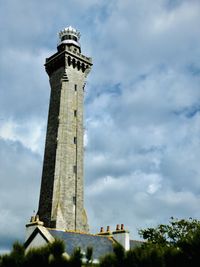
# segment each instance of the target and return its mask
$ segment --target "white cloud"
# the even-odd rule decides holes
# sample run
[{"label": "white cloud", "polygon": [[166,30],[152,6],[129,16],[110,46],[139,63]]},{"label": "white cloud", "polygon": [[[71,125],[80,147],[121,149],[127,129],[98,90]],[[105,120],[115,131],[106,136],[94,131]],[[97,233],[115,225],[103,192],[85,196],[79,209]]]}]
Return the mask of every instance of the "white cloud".
[{"label": "white cloud", "polygon": [[33,152],[36,152],[43,155],[43,151],[44,135],[46,127],[46,122],[44,126],[44,121],[40,122],[38,119],[35,121],[33,120],[29,121],[21,122],[21,124],[17,123],[17,122],[10,119],[4,123],[3,122],[0,126],[0,138],[7,140],[17,142],[15,141],[21,142],[21,144],[25,147],[29,149]]},{"label": "white cloud", "polygon": [[95,181],[86,187],[87,189],[87,195],[91,196],[95,196],[107,192],[111,193],[113,191],[116,195],[123,191],[127,191],[127,192],[131,191],[131,193],[141,190],[150,194],[153,194],[161,188],[161,183],[162,179],[158,174],[154,173],[146,174],[148,173],[134,172],[136,173],[132,173],[128,176],[112,177],[110,176],[102,177],[96,181]]},{"label": "white cloud", "polygon": [[154,30],[159,33],[164,32],[165,33],[169,31],[173,31],[180,27],[184,24],[186,26],[190,25],[190,23],[195,22],[197,18],[198,20],[199,10],[199,4],[194,2],[191,5],[191,2],[185,2],[173,9],[167,10],[161,10],[161,12],[159,15],[155,17],[154,26]]}]

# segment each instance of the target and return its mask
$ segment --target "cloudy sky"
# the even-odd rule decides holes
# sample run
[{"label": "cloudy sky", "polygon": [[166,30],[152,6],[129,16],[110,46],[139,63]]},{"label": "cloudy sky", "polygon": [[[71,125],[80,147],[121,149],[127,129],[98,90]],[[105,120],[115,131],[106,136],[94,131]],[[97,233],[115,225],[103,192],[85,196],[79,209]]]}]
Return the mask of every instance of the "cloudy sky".
[{"label": "cloudy sky", "polygon": [[56,0],[0,0],[0,23],[1,27],[0,58],[0,250],[8,249],[15,240],[24,240],[25,225],[38,205],[50,88],[47,75],[44,69],[45,58],[56,52],[57,34],[60,30],[69,25],[76,27],[82,33],[81,42],[83,54],[93,57],[94,65],[87,82],[85,100],[85,205],[87,210],[91,232],[95,233],[99,231],[100,227],[110,225],[113,230],[116,224],[124,223],[126,229],[130,229],[132,238],[138,238],[137,230],[168,222],[170,217],[200,219],[200,59],[200,0]]}]

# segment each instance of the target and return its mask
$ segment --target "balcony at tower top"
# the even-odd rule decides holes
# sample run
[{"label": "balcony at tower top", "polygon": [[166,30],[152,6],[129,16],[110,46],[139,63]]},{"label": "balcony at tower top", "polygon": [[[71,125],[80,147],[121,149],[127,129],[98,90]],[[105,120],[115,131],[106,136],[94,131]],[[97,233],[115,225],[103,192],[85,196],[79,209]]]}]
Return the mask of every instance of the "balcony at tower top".
[{"label": "balcony at tower top", "polygon": [[79,34],[81,33],[76,30],[76,29],[71,26],[70,26],[66,28],[65,28],[59,32],[59,41],[58,46],[62,44],[70,44],[68,45],[72,44],[79,47],[80,49],[80,45],[79,40],[81,35]]}]

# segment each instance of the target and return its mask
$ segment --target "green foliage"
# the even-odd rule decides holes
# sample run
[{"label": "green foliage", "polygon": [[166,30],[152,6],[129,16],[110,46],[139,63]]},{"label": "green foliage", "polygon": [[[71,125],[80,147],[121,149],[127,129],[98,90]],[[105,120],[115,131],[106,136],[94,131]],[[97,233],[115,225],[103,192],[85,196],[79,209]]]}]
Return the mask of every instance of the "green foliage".
[{"label": "green foliage", "polygon": [[[81,252],[80,248],[77,248],[70,257],[66,254],[65,249],[65,243],[61,240],[56,240],[52,243],[38,248],[33,248],[29,250],[25,254],[25,249],[23,245],[17,242],[13,246],[12,250],[9,254],[1,255],[0,258],[0,267],[31,267],[40,266],[45,267],[49,266],[54,267],[58,266],[61,267],[82,267],[82,260],[83,256]],[[88,248],[86,254],[87,262],[88,266],[92,266],[92,256],[93,252],[92,248]]]},{"label": "green foliage", "polygon": [[115,256],[113,254],[109,254],[107,255],[101,259],[99,266],[102,267],[115,267]]},{"label": "green foliage", "polygon": [[87,247],[86,253],[85,257],[86,255],[86,262],[87,266],[91,266],[93,258],[92,259],[93,253],[93,248],[91,247]]},{"label": "green foliage", "polygon": [[111,266],[112,267],[125,267],[125,251],[123,247],[120,245],[118,244],[114,246],[113,250],[113,254],[106,255],[103,259],[101,259],[100,263],[100,267],[107,267]]},{"label": "green foliage", "polygon": [[64,267],[65,266],[69,266],[67,258],[64,256],[65,250],[65,245],[63,241],[58,239],[51,244],[49,244],[49,250],[50,254],[49,259],[49,265],[53,267],[54,266]]},{"label": "green foliage", "polygon": [[156,228],[149,228],[144,230],[140,230],[139,233],[141,237],[149,242],[156,244],[173,246],[178,247],[180,247],[182,243],[189,241],[193,236],[196,232],[200,230],[200,221],[190,218],[189,220],[181,219],[182,220],[174,219],[172,216],[168,225],[159,224]]},{"label": "green foliage", "polygon": [[41,266],[45,267],[49,266],[50,247],[50,245],[45,245],[47,246],[42,246],[44,247],[30,249],[27,253],[25,257],[25,263],[27,267]]},{"label": "green foliage", "polygon": [[119,245],[115,245],[113,250],[114,250],[115,266],[118,267],[124,267],[125,265],[124,266],[125,260],[125,252],[124,248],[121,245],[117,244]]},{"label": "green foliage", "polygon": [[78,248],[77,249],[76,248],[70,258],[69,263],[70,263],[70,267],[81,267],[82,265],[82,260],[83,256],[81,252],[81,250],[82,249]]},{"label": "green foliage", "polygon": [[100,267],[116,267],[120,266],[129,267],[179,267],[177,266],[186,267],[196,267],[200,259],[200,221],[194,220],[190,218],[189,220],[180,220],[171,218],[169,224],[165,225],[159,225],[155,228],[150,228],[143,230],[139,231],[140,235],[146,240],[141,247],[136,248],[125,253],[122,248],[118,246],[114,248],[114,253],[108,255],[102,259],[101,258]]},{"label": "green foliage", "polygon": [[61,258],[63,254],[65,251],[65,245],[63,241],[58,239],[57,239],[51,244],[49,244],[49,248],[50,252],[54,257],[55,258]]},{"label": "green foliage", "polygon": [[25,251],[24,246],[19,243],[20,242],[15,242],[13,245],[12,251],[11,251],[10,255],[3,255],[1,258],[0,266],[5,267],[12,267],[10,266],[17,267],[24,266],[25,258]]}]

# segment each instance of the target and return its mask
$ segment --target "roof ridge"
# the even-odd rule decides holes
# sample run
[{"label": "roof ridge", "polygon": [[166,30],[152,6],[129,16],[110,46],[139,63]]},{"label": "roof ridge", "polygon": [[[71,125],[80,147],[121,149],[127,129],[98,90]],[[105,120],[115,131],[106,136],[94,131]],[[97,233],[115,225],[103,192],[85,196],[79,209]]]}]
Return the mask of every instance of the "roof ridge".
[{"label": "roof ridge", "polygon": [[112,239],[112,237],[110,236],[96,234],[81,232],[82,231],[67,230],[62,229],[50,228],[46,228],[50,231],[56,231],[66,233],[70,233],[79,234],[91,236],[96,236],[105,238]]}]

